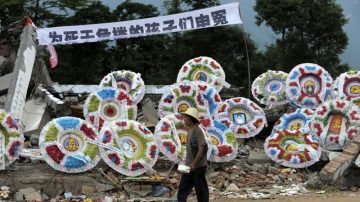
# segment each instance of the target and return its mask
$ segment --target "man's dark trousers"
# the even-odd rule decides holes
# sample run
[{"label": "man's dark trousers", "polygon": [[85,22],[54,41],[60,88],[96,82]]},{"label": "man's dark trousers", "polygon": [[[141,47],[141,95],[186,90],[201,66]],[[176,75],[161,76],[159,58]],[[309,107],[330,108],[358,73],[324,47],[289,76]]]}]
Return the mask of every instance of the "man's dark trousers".
[{"label": "man's dark trousers", "polygon": [[205,176],[206,172],[206,166],[204,167],[196,168],[196,169],[192,171],[188,174],[183,174],[180,182],[179,189],[177,197],[178,202],[186,202],[188,196],[191,192],[193,187],[195,187],[195,190],[198,202],[208,202],[209,200],[209,192],[208,187]]}]

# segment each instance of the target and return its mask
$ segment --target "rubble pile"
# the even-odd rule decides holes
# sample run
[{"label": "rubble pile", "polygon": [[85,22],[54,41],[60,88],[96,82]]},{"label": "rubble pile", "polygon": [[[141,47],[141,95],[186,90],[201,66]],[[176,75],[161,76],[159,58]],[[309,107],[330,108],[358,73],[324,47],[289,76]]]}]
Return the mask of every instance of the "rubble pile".
[{"label": "rubble pile", "polygon": [[[231,166],[229,166],[224,169],[218,170],[209,174],[209,186],[213,187],[212,199],[224,196],[228,198],[268,198],[273,197],[277,194],[281,194],[286,195],[286,194],[293,195],[307,192],[303,185],[307,178],[307,175],[304,171],[287,168],[269,164],[256,164],[251,165],[244,161],[237,161]],[[298,187],[294,189],[288,189],[292,187]]]}]

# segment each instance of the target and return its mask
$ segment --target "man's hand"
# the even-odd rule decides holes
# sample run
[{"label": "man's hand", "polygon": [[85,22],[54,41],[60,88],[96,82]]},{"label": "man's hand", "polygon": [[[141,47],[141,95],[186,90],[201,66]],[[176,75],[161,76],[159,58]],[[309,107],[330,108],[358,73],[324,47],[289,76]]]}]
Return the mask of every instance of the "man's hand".
[{"label": "man's hand", "polygon": [[195,164],[193,163],[192,162],[189,166],[191,171],[195,170]]}]

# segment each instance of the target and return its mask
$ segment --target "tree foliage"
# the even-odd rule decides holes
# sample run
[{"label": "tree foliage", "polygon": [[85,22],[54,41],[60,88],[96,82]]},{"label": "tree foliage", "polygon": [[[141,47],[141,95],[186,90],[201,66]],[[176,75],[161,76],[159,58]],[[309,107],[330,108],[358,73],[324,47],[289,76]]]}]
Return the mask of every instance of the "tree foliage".
[{"label": "tree foliage", "polygon": [[[69,83],[92,84],[100,82],[101,78],[108,73],[111,69],[107,63],[110,61],[109,42],[98,42],[96,43],[90,43],[56,46],[56,49],[58,53],[59,60],[59,64],[57,68],[50,72],[53,79],[62,83]],[[73,16],[66,18],[66,20],[61,21],[61,25],[67,25],[90,24],[108,22],[113,21],[113,15],[108,7],[99,2],[95,2],[88,6],[77,11]]]},{"label": "tree foliage", "polygon": [[325,68],[335,75],[343,71],[346,66],[340,64],[339,55],[343,52],[347,45],[348,39],[342,28],[347,21],[342,12],[342,8],[332,0],[275,0],[271,1],[263,0],[257,0],[254,8],[257,13],[256,20],[258,25],[264,23],[272,28],[274,32],[280,36],[274,45],[271,45],[266,52],[267,58],[270,64],[279,69],[289,70],[296,65],[300,63],[307,62],[317,63]]},{"label": "tree foliage", "polygon": [[0,32],[4,29],[10,24],[23,18],[24,9],[23,9],[25,2],[25,0],[0,0]]},{"label": "tree foliage", "polygon": [[90,4],[91,0],[78,0],[74,1],[70,0],[0,0],[0,28],[8,26],[11,23],[15,21],[24,19],[25,15],[31,17],[34,23],[38,26],[49,25],[53,25],[56,20],[65,19],[71,16],[78,10],[82,8],[86,7]]},{"label": "tree foliage", "polygon": [[188,6],[192,7],[192,9],[199,9],[215,6],[220,4],[219,0],[183,0],[184,3]]}]

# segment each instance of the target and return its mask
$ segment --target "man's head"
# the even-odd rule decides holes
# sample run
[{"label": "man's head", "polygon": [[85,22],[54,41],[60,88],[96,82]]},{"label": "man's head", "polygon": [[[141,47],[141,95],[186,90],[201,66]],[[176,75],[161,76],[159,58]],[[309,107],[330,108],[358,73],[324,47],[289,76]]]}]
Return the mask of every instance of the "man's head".
[{"label": "man's head", "polygon": [[197,109],[195,108],[188,108],[186,111],[181,113],[183,117],[185,124],[187,127],[192,126],[198,124],[199,124],[199,113]]}]

